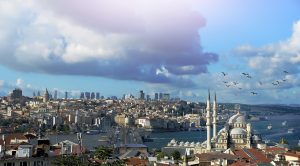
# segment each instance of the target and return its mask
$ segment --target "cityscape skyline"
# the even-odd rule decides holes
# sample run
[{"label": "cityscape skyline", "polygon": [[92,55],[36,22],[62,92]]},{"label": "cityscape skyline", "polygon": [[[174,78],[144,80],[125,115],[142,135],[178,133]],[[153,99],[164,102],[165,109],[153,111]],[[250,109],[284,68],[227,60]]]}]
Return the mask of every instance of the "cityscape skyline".
[{"label": "cityscape skyline", "polygon": [[58,91],[63,97],[66,91],[75,96],[79,97],[81,92],[99,92],[104,96],[120,96],[131,93],[138,97],[140,89],[154,98],[155,92],[163,92],[186,100],[204,102],[208,88],[217,91],[222,102],[233,102],[252,104],[296,104],[300,89],[299,65],[300,61],[300,2],[292,0],[286,2],[269,0],[262,2],[258,0],[241,2],[236,0],[222,1],[163,1],[129,1],[125,3],[116,1],[106,2],[91,1],[88,5],[80,1],[65,1],[61,2],[29,0],[27,5],[17,0],[0,2],[0,28],[0,59],[0,95],[6,95],[16,88],[21,88],[27,96],[47,88],[50,92]]}]

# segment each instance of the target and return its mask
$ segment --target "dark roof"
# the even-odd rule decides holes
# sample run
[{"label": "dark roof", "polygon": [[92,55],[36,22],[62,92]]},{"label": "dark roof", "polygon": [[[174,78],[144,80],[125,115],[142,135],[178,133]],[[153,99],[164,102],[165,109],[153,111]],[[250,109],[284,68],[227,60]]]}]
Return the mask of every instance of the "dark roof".
[{"label": "dark roof", "polygon": [[143,144],[124,144],[126,145],[121,145],[117,147],[121,147],[134,148],[147,148],[147,146]]},{"label": "dark roof", "polygon": [[199,161],[210,161],[218,159],[221,159],[234,160],[238,159],[238,157],[234,155],[218,152],[212,152],[210,153],[205,153],[199,154],[195,154],[195,156],[199,158]]},{"label": "dark roof", "polygon": [[175,150],[180,152],[181,156],[183,156],[186,152],[186,148],[184,147],[165,147],[161,150],[168,155],[171,155],[172,152],[175,151]]}]

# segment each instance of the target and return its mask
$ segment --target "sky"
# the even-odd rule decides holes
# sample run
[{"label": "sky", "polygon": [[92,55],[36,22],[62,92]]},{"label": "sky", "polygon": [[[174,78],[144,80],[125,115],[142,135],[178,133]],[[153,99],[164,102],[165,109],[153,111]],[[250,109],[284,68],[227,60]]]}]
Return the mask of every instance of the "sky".
[{"label": "sky", "polygon": [[300,2],[296,0],[267,0],[263,1],[257,0],[163,0],[129,0],[125,1],[113,0],[108,1],[96,0],[83,1],[77,0],[29,0],[25,3],[21,0],[0,0],[0,95],[6,95],[15,88],[21,88],[25,95],[31,96],[34,90],[43,92],[47,87],[51,93],[58,89],[62,98],[65,91],[69,91],[72,97],[79,97],[80,91],[90,91],[99,92],[105,96],[120,96],[130,93],[137,96],[140,89],[153,96],[155,92],[169,93],[174,97],[179,97],[186,100],[205,102],[208,89],[217,93],[219,102],[235,102],[251,104],[299,104],[300,82]]}]

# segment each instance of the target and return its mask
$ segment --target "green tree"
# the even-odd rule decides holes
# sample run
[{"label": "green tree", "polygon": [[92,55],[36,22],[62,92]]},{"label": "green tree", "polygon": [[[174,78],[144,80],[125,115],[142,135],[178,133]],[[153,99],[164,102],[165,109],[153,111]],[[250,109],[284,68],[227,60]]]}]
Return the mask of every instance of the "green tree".
[{"label": "green tree", "polygon": [[158,153],[157,156],[158,160],[163,159],[161,158],[165,158],[163,157],[167,155],[162,151]]},{"label": "green tree", "polygon": [[102,145],[100,146],[99,147],[95,149],[94,156],[99,159],[104,160],[105,160],[112,156],[113,152],[112,148],[106,147]]},{"label": "green tree", "polygon": [[284,144],[288,145],[288,141],[286,139],[282,138],[281,138],[279,142],[279,144]]},{"label": "green tree", "polygon": [[55,159],[52,164],[58,166],[84,166],[88,164],[86,164],[82,161],[80,157],[73,155],[62,155],[64,156],[60,156]]},{"label": "green tree", "polygon": [[177,150],[176,150],[172,152],[171,155],[172,156],[174,160],[180,160],[181,159],[181,155],[179,151]]}]

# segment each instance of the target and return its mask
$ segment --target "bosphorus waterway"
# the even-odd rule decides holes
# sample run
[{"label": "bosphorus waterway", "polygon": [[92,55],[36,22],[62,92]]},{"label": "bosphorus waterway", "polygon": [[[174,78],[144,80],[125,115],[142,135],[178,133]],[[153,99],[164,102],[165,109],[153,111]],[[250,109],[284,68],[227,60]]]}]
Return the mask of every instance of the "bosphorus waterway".
[{"label": "bosphorus waterway", "polygon": [[[255,131],[261,134],[264,140],[270,140],[270,142],[278,142],[282,138],[286,139],[291,147],[297,146],[298,141],[300,138],[300,124],[299,126],[300,115],[288,114],[282,115],[269,116],[267,121],[255,121],[251,122]],[[169,141],[174,138],[178,141],[202,142],[206,139],[206,131],[179,131],[175,132],[155,132],[150,134],[150,136],[153,140],[153,142],[145,142],[145,144],[151,149],[155,148],[158,149],[166,146]],[[98,140],[105,138],[106,133],[102,133],[95,135],[83,135],[83,145],[89,149],[93,149],[95,147],[100,145],[102,143]],[[55,143],[58,141],[62,141],[67,139],[74,142],[77,142],[76,138],[76,134],[72,134],[68,135],[50,135],[49,137],[52,142]],[[288,128],[294,128],[294,133],[288,133]],[[272,123],[272,129],[268,131],[267,126]],[[287,121],[287,126],[282,126],[282,121]],[[222,128],[224,126],[218,126],[218,130]]]}]

